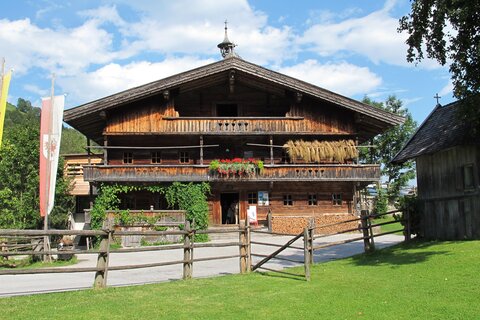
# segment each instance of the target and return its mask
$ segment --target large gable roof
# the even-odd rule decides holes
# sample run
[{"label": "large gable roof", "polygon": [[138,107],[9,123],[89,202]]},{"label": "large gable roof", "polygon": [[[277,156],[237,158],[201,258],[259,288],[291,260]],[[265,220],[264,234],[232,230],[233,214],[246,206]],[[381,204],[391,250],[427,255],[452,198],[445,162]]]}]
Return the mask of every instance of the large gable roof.
[{"label": "large gable roof", "polygon": [[159,80],[114,94],[64,111],[64,121],[68,123],[82,132],[86,134],[87,127],[98,126],[102,120],[98,115],[103,111],[108,111],[123,105],[158,94],[166,90],[174,89],[184,84],[233,70],[286,89],[299,92],[331,103],[340,107],[348,109],[384,124],[386,128],[401,123],[405,120],[399,116],[346,97],[289,76],[267,69],[234,56]]},{"label": "large gable roof", "polygon": [[469,131],[468,124],[464,121],[459,120],[456,113],[460,105],[458,101],[444,106],[437,105],[432,112],[417,130],[400,152],[396,155],[392,161],[394,163],[401,163],[413,158],[426,154],[431,154],[449,148],[460,145],[474,144],[468,133]]}]

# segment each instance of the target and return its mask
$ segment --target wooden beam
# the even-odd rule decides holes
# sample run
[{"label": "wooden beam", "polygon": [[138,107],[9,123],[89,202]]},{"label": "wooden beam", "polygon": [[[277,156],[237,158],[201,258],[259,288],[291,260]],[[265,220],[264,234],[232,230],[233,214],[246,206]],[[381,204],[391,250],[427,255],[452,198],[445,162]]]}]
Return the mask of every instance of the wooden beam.
[{"label": "wooden beam", "polygon": [[124,146],[91,146],[86,148],[107,149],[124,149],[143,150],[152,150],[173,149],[183,149],[202,148],[215,147],[219,147],[219,145],[201,145],[195,146],[197,145],[194,145],[190,146],[175,146],[155,147],[144,147]]}]

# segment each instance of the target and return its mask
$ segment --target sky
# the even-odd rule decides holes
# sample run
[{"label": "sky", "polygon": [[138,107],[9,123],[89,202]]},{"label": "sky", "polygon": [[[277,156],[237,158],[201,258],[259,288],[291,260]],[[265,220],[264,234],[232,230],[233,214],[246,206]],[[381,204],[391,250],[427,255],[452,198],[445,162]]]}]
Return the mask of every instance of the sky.
[{"label": "sky", "polygon": [[406,34],[397,33],[398,19],[410,12],[410,1],[406,0],[302,0],[108,0],[15,0],[0,0],[0,57],[5,57],[7,70],[14,68],[8,99],[13,105],[21,97],[39,106],[41,97],[50,95],[52,74],[55,74],[55,94],[66,94],[66,109],[143,84],[222,59],[217,46],[224,38],[224,20],[228,20],[228,38],[237,44],[236,51],[243,59],[308,82],[354,99],[361,100],[366,96],[376,101],[385,101],[389,95],[396,95],[410,111],[417,122],[421,123],[437,103],[433,97],[437,92],[441,97],[440,104],[453,102],[451,81],[447,66],[441,66],[429,59],[417,65],[406,62]]}]

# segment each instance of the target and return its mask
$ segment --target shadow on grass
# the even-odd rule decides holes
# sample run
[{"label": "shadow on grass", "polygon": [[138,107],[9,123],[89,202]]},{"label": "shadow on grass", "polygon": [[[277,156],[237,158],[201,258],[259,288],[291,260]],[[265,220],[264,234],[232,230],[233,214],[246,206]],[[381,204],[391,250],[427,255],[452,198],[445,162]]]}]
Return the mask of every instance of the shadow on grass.
[{"label": "shadow on grass", "polygon": [[305,276],[301,274],[295,274],[286,272],[278,271],[261,271],[257,273],[262,276],[274,278],[282,278],[292,280],[302,281],[306,281]]},{"label": "shadow on grass", "polygon": [[438,244],[438,242],[431,242],[419,240],[414,240],[409,243],[403,243],[387,248],[370,253],[362,254],[351,257],[352,264],[360,266],[396,266],[421,263],[426,261],[433,256],[450,254],[450,251],[421,251],[427,249],[433,245]]}]

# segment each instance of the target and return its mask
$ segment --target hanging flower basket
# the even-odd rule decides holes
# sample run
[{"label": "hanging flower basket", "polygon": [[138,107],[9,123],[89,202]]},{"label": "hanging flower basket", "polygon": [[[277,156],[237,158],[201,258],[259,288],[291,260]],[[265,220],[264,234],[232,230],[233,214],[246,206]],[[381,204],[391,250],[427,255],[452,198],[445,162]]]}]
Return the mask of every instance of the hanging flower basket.
[{"label": "hanging flower basket", "polygon": [[223,176],[238,176],[243,177],[248,176],[252,176],[262,171],[264,167],[263,165],[263,161],[259,160],[252,159],[248,159],[234,158],[235,159],[230,159],[212,160],[210,163],[209,168],[211,172],[217,173]]}]

